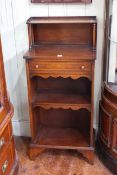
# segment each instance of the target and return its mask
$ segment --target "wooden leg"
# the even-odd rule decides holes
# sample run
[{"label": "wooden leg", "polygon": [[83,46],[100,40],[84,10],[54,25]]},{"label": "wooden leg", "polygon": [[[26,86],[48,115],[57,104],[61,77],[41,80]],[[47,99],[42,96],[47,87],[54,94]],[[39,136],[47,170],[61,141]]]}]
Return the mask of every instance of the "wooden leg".
[{"label": "wooden leg", "polygon": [[82,154],[88,161],[92,166],[94,163],[94,151],[92,150],[86,150],[84,151],[79,151],[81,154],[82,152]]},{"label": "wooden leg", "polygon": [[88,159],[89,163],[93,165],[94,163],[94,151],[85,151],[85,154],[84,154],[87,159]]},{"label": "wooden leg", "polygon": [[27,152],[30,159],[33,160],[41,153],[46,149],[44,148],[35,147],[34,145],[30,144],[28,148],[28,152]]}]

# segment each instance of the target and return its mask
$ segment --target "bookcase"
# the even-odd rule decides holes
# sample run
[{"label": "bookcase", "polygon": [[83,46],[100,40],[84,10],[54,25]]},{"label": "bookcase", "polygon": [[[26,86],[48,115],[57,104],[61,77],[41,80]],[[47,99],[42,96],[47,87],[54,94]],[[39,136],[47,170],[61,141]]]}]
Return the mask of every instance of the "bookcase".
[{"label": "bookcase", "polygon": [[28,90],[29,104],[30,118],[31,134],[32,140],[29,146],[28,151],[29,156],[32,160],[41,152],[48,148],[63,149],[74,149],[80,152],[88,159],[90,163],[93,163],[94,153],[93,132],[94,98],[94,67],[96,56],[96,42],[97,24],[96,17],[31,17],[27,22],[28,26],[29,40],[29,49],[25,55],[27,75]]}]

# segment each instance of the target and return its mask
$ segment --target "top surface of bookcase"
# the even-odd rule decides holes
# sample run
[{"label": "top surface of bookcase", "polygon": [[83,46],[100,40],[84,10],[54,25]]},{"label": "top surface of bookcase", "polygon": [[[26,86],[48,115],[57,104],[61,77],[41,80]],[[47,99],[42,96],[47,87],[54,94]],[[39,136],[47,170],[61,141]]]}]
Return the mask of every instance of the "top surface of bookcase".
[{"label": "top surface of bookcase", "polygon": [[36,24],[43,23],[41,24],[45,23],[46,24],[51,23],[55,24],[53,23],[97,23],[96,16],[92,16],[92,17],[87,16],[87,17],[82,16],[80,17],[32,17],[27,20],[27,24]]},{"label": "top surface of bookcase", "polygon": [[92,0],[31,0],[32,3],[64,3],[62,2],[67,3],[86,3],[84,4],[92,3]]}]

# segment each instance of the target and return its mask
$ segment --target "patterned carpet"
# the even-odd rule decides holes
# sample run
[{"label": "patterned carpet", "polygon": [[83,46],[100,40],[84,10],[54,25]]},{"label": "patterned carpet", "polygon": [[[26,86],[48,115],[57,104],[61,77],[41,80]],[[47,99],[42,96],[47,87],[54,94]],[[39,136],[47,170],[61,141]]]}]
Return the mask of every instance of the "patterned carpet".
[{"label": "patterned carpet", "polygon": [[15,139],[17,152],[18,153],[19,161],[19,175],[112,175],[104,166],[99,160],[97,156],[95,156],[94,166],[93,164],[93,166],[87,163],[84,159],[77,151],[61,150],[57,150],[51,149],[47,150],[39,155],[35,160],[36,161],[31,161],[28,157],[26,153],[26,149],[28,142],[29,144],[29,139],[20,137],[16,137]]}]

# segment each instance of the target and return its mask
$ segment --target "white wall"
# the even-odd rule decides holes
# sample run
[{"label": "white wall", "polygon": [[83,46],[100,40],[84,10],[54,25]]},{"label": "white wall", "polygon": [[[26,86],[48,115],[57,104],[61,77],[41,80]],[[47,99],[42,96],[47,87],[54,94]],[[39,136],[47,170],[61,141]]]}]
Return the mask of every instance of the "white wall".
[{"label": "white wall", "polygon": [[104,0],[93,0],[93,3],[89,5],[73,4],[31,4],[29,0],[0,0],[0,19],[2,40],[3,46],[3,50],[6,76],[8,88],[10,94],[11,100],[15,108],[15,112],[13,120],[13,124],[14,134],[17,135],[30,136],[30,128],[28,108],[27,91],[27,86],[25,68],[25,63],[23,59],[23,54],[28,48],[28,39],[26,21],[30,16],[81,16],[79,15],[93,16],[93,15],[97,16],[98,22],[97,52],[97,56],[95,72],[95,114],[94,127],[98,126],[97,125],[98,109],[99,100],[100,96],[101,82],[102,62],[103,38],[103,31],[104,9]]},{"label": "white wall", "polygon": [[110,57],[109,61],[109,65],[108,80],[110,82],[115,82],[115,71],[116,67],[117,55],[117,44],[116,46],[117,40],[117,0],[113,0],[112,17],[113,15],[112,24],[111,32],[110,36],[111,35],[110,37],[112,41],[110,43],[110,48],[109,59]]}]

